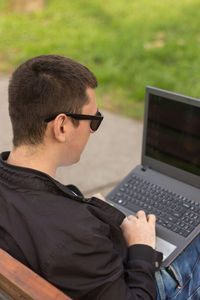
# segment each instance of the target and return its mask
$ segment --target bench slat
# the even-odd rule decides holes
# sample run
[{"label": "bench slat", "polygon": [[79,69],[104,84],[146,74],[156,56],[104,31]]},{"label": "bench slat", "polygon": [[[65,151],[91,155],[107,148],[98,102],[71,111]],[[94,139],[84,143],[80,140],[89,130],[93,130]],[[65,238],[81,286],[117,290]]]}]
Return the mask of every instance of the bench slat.
[{"label": "bench slat", "polygon": [[51,284],[34,272],[15,259],[6,252],[0,248],[0,288],[14,299],[19,300],[71,300],[71,299]]}]

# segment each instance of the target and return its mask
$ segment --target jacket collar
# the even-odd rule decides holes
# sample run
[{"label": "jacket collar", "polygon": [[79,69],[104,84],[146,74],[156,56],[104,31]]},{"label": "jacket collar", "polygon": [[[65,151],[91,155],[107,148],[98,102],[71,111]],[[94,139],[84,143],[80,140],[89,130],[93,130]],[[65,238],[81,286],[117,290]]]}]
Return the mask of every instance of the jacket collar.
[{"label": "jacket collar", "polygon": [[14,188],[21,189],[37,190],[41,190],[57,194],[63,194],[69,197],[77,200],[81,200],[84,198],[81,192],[77,188],[72,185],[67,186],[62,184],[56,180],[45,173],[34,169],[17,166],[9,164],[6,162],[9,156],[10,151],[0,153],[0,181],[7,185]]},{"label": "jacket collar", "polygon": [[10,153],[11,152],[4,152],[0,154],[0,182],[5,184],[11,188],[18,190],[34,190],[51,192],[53,194],[59,195],[59,194],[72,199],[83,202],[91,206],[98,208],[102,211],[104,211],[108,218],[108,220],[111,216],[110,223],[112,224],[113,222],[119,226],[122,222],[125,216],[122,212],[113,207],[108,203],[101,200],[95,197],[88,198],[84,198],[83,194],[79,190],[76,186],[72,185],[64,185],[54,179],[48,175],[40,171],[34,169],[21,167],[9,164],[6,161]]}]

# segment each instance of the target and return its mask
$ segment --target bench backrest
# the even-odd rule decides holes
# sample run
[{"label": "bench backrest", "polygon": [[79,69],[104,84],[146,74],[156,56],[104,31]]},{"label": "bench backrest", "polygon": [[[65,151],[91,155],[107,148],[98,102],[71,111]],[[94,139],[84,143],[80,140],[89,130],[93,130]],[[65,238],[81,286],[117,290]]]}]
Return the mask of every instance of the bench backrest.
[{"label": "bench backrest", "polygon": [[[11,296],[6,299],[10,299],[10,298],[18,300],[71,300],[71,299],[51,284],[28,268],[15,259],[6,252],[0,249],[0,289],[3,290],[2,294]],[[1,294],[0,292],[0,300],[1,298]]]}]

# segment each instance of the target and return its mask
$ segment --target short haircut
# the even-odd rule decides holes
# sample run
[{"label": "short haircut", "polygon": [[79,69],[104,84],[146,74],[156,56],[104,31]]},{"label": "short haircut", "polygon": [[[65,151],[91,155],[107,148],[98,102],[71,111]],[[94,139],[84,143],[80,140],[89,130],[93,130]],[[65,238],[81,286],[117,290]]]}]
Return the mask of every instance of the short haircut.
[{"label": "short haircut", "polygon": [[13,145],[16,147],[24,144],[31,145],[37,145],[43,141],[47,124],[43,120],[54,114],[62,112],[77,113],[81,113],[83,105],[89,102],[86,92],[87,87],[93,88],[97,87],[97,81],[95,76],[88,68],[77,62],[71,59],[56,55],[42,55],[31,59],[20,65],[14,72],[10,81],[8,90],[9,94],[9,113],[11,120],[13,131]]}]

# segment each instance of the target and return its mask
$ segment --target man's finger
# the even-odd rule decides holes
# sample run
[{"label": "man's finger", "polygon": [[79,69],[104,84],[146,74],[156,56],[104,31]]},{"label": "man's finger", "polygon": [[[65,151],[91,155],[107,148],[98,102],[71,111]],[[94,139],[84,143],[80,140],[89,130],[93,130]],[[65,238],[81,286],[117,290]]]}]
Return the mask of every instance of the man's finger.
[{"label": "man's finger", "polygon": [[150,223],[155,223],[156,221],[156,216],[153,214],[149,214],[147,217],[147,221]]},{"label": "man's finger", "polygon": [[126,218],[130,221],[135,220],[137,218],[133,215],[130,215]]},{"label": "man's finger", "polygon": [[137,212],[136,216],[137,218],[142,220],[146,220],[146,215],[144,211],[142,210],[141,210]]}]

